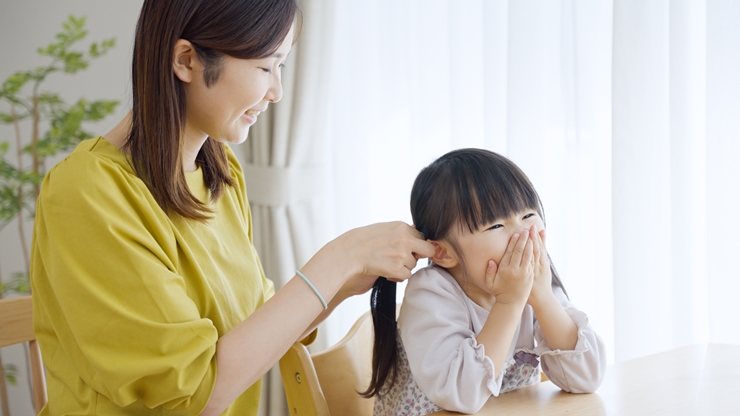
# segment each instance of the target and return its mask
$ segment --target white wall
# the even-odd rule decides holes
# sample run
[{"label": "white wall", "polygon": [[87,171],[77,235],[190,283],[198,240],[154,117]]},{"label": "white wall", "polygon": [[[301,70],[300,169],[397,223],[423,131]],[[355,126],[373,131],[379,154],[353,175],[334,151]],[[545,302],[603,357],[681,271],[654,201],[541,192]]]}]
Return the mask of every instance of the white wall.
[{"label": "white wall", "polygon": [[[130,107],[130,67],[134,30],[143,0],[0,0],[0,83],[15,71],[28,69],[49,62],[36,53],[36,49],[54,41],[54,35],[60,31],[62,22],[71,14],[77,16],[87,16],[88,36],[79,43],[81,50],[86,50],[91,42],[116,37],[116,46],[105,56],[93,62],[88,69],[75,75],[51,75],[45,85],[45,89],[59,93],[67,102],[73,102],[82,97],[92,100],[109,99],[120,101],[116,114],[93,125],[86,126],[87,131],[97,134],[104,134]],[[1,349],[4,363],[14,363],[23,374],[18,381],[18,387],[9,387],[11,414],[15,416],[33,415],[20,346]],[[6,281],[12,273],[24,269],[23,257],[18,238],[18,224],[14,221],[0,232],[0,272]],[[15,142],[14,131],[11,126],[0,125],[0,141]],[[22,131],[23,137],[30,137],[30,124],[23,124]],[[0,111],[6,112],[10,109],[3,101],[0,105]],[[30,222],[26,227],[29,244],[31,227]],[[10,154],[15,153],[12,147]]]}]

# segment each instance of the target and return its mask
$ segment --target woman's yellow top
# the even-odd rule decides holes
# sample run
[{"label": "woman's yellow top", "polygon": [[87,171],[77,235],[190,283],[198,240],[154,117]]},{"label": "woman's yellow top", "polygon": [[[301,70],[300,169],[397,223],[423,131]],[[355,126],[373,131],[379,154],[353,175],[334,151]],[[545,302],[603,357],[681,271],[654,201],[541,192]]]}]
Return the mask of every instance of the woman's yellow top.
[{"label": "woman's yellow top", "polygon": [[[43,182],[38,202],[33,236],[31,270],[35,330],[47,371],[49,401],[41,415],[198,415],[210,398],[216,376],[216,341],[252,313],[275,293],[272,283],[266,279],[252,242],[252,224],[241,167],[230,149],[226,146],[231,174],[238,186],[226,188],[221,198],[209,204],[215,215],[205,223],[166,215],[143,182],[136,176],[126,156],[102,137],[81,142],[71,155],[50,170]],[[238,398],[224,415],[256,415],[259,404],[260,388],[259,381]],[[186,174],[190,190],[202,201],[210,201],[200,170]]]}]

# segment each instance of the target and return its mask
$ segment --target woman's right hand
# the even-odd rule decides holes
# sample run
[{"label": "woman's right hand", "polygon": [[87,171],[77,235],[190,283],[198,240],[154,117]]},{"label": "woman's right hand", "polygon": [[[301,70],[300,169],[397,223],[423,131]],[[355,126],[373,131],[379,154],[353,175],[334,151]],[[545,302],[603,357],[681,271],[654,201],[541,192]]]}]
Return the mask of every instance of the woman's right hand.
[{"label": "woman's right hand", "polygon": [[425,240],[423,235],[413,227],[403,222],[386,222],[373,224],[348,231],[332,242],[336,244],[335,250],[339,250],[340,256],[340,261],[344,261],[351,272],[348,278],[355,275],[383,276],[393,281],[402,281],[408,279],[411,275],[411,271],[416,265],[418,259],[431,257],[435,251],[434,246]]},{"label": "woman's right hand", "polygon": [[490,259],[486,274],[486,280],[497,302],[517,305],[526,303],[531,291],[534,279],[534,257],[533,252],[534,244],[528,232],[514,234],[510,240],[505,253],[498,265]]}]

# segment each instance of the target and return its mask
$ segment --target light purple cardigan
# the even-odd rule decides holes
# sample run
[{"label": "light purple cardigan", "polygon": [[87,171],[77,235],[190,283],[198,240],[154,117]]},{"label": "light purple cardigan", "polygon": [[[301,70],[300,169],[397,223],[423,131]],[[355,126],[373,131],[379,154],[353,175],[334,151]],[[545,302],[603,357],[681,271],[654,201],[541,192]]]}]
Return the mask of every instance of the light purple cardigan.
[{"label": "light purple cardigan", "polygon": [[[412,376],[427,398],[444,409],[466,413],[476,413],[492,395],[499,396],[504,370],[497,379],[493,363],[484,353],[484,346],[476,343],[476,336],[481,330],[490,312],[472,301],[448,272],[438,266],[430,266],[416,272],[408,282],[398,321],[398,327],[407,355]],[[542,369],[551,381],[565,391],[575,393],[586,393],[595,391],[601,383],[605,372],[606,360],[604,343],[589,324],[587,316],[575,308],[560,288],[553,287],[554,294],[578,327],[578,339],[574,350],[550,350],[530,305],[526,306],[508,354],[505,369],[514,363],[513,355],[521,350],[540,356]]]}]

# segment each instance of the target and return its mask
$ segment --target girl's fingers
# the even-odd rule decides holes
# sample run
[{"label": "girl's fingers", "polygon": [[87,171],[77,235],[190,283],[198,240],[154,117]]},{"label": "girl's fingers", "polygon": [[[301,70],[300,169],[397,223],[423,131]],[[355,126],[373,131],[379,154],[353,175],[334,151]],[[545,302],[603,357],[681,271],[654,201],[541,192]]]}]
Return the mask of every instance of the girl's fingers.
[{"label": "girl's fingers", "polygon": [[534,243],[532,239],[526,237],[526,243],[522,255],[521,264],[524,268],[528,265],[532,265],[534,257],[533,253],[534,247]]},{"label": "girl's fingers", "polygon": [[532,225],[529,230],[530,239],[533,241],[533,245],[534,261],[535,264],[539,262],[541,257],[542,249],[541,243],[539,238],[539,234],[537,233],[537,229],[535,225]]},{"label": "girl's fingers", "polygon": [[488,265],[486,269],[486,275],[485,277],[486,283],[489,288],[493,288],[494,281],[497,273],[498,267],[494,260],[489,260]]},{"label": "girl's fingers", "polygon": [[512,257],[514,248],[518,240],[519,234],[514,234],[511,238],[507,246],[505,253],[501,260],[501,266],[510,266]]},{"label": "girl's fingers", "polygon": [[[517,267],[521,266],[523,264],[527,246],[529,244],[531,244],[532,239],[529,238],[529,232],[519,234],[516,244],[514,244],[514,250],[511,254],[511,264]],[[531,258],[526,261],[532,261]]]},{"label": "girl's fingers", "polygon": [[539,241],[540,239],[540,246],[541,256],[539,262],[543,265],[548,265],[549,267],[549,260],[547,255],[547,251],[545,241],[545,231],[544,229],[539,231],[538,236]]},{"label": "girl's fingers", "polygon": [[[523,259],[525,252],[526,246],[531,241],[527,232],[519,234],[512,253],[511,258],[511,264],[518,266],[522,264]],[[531,261],[531,258],[528,260]]]}]

